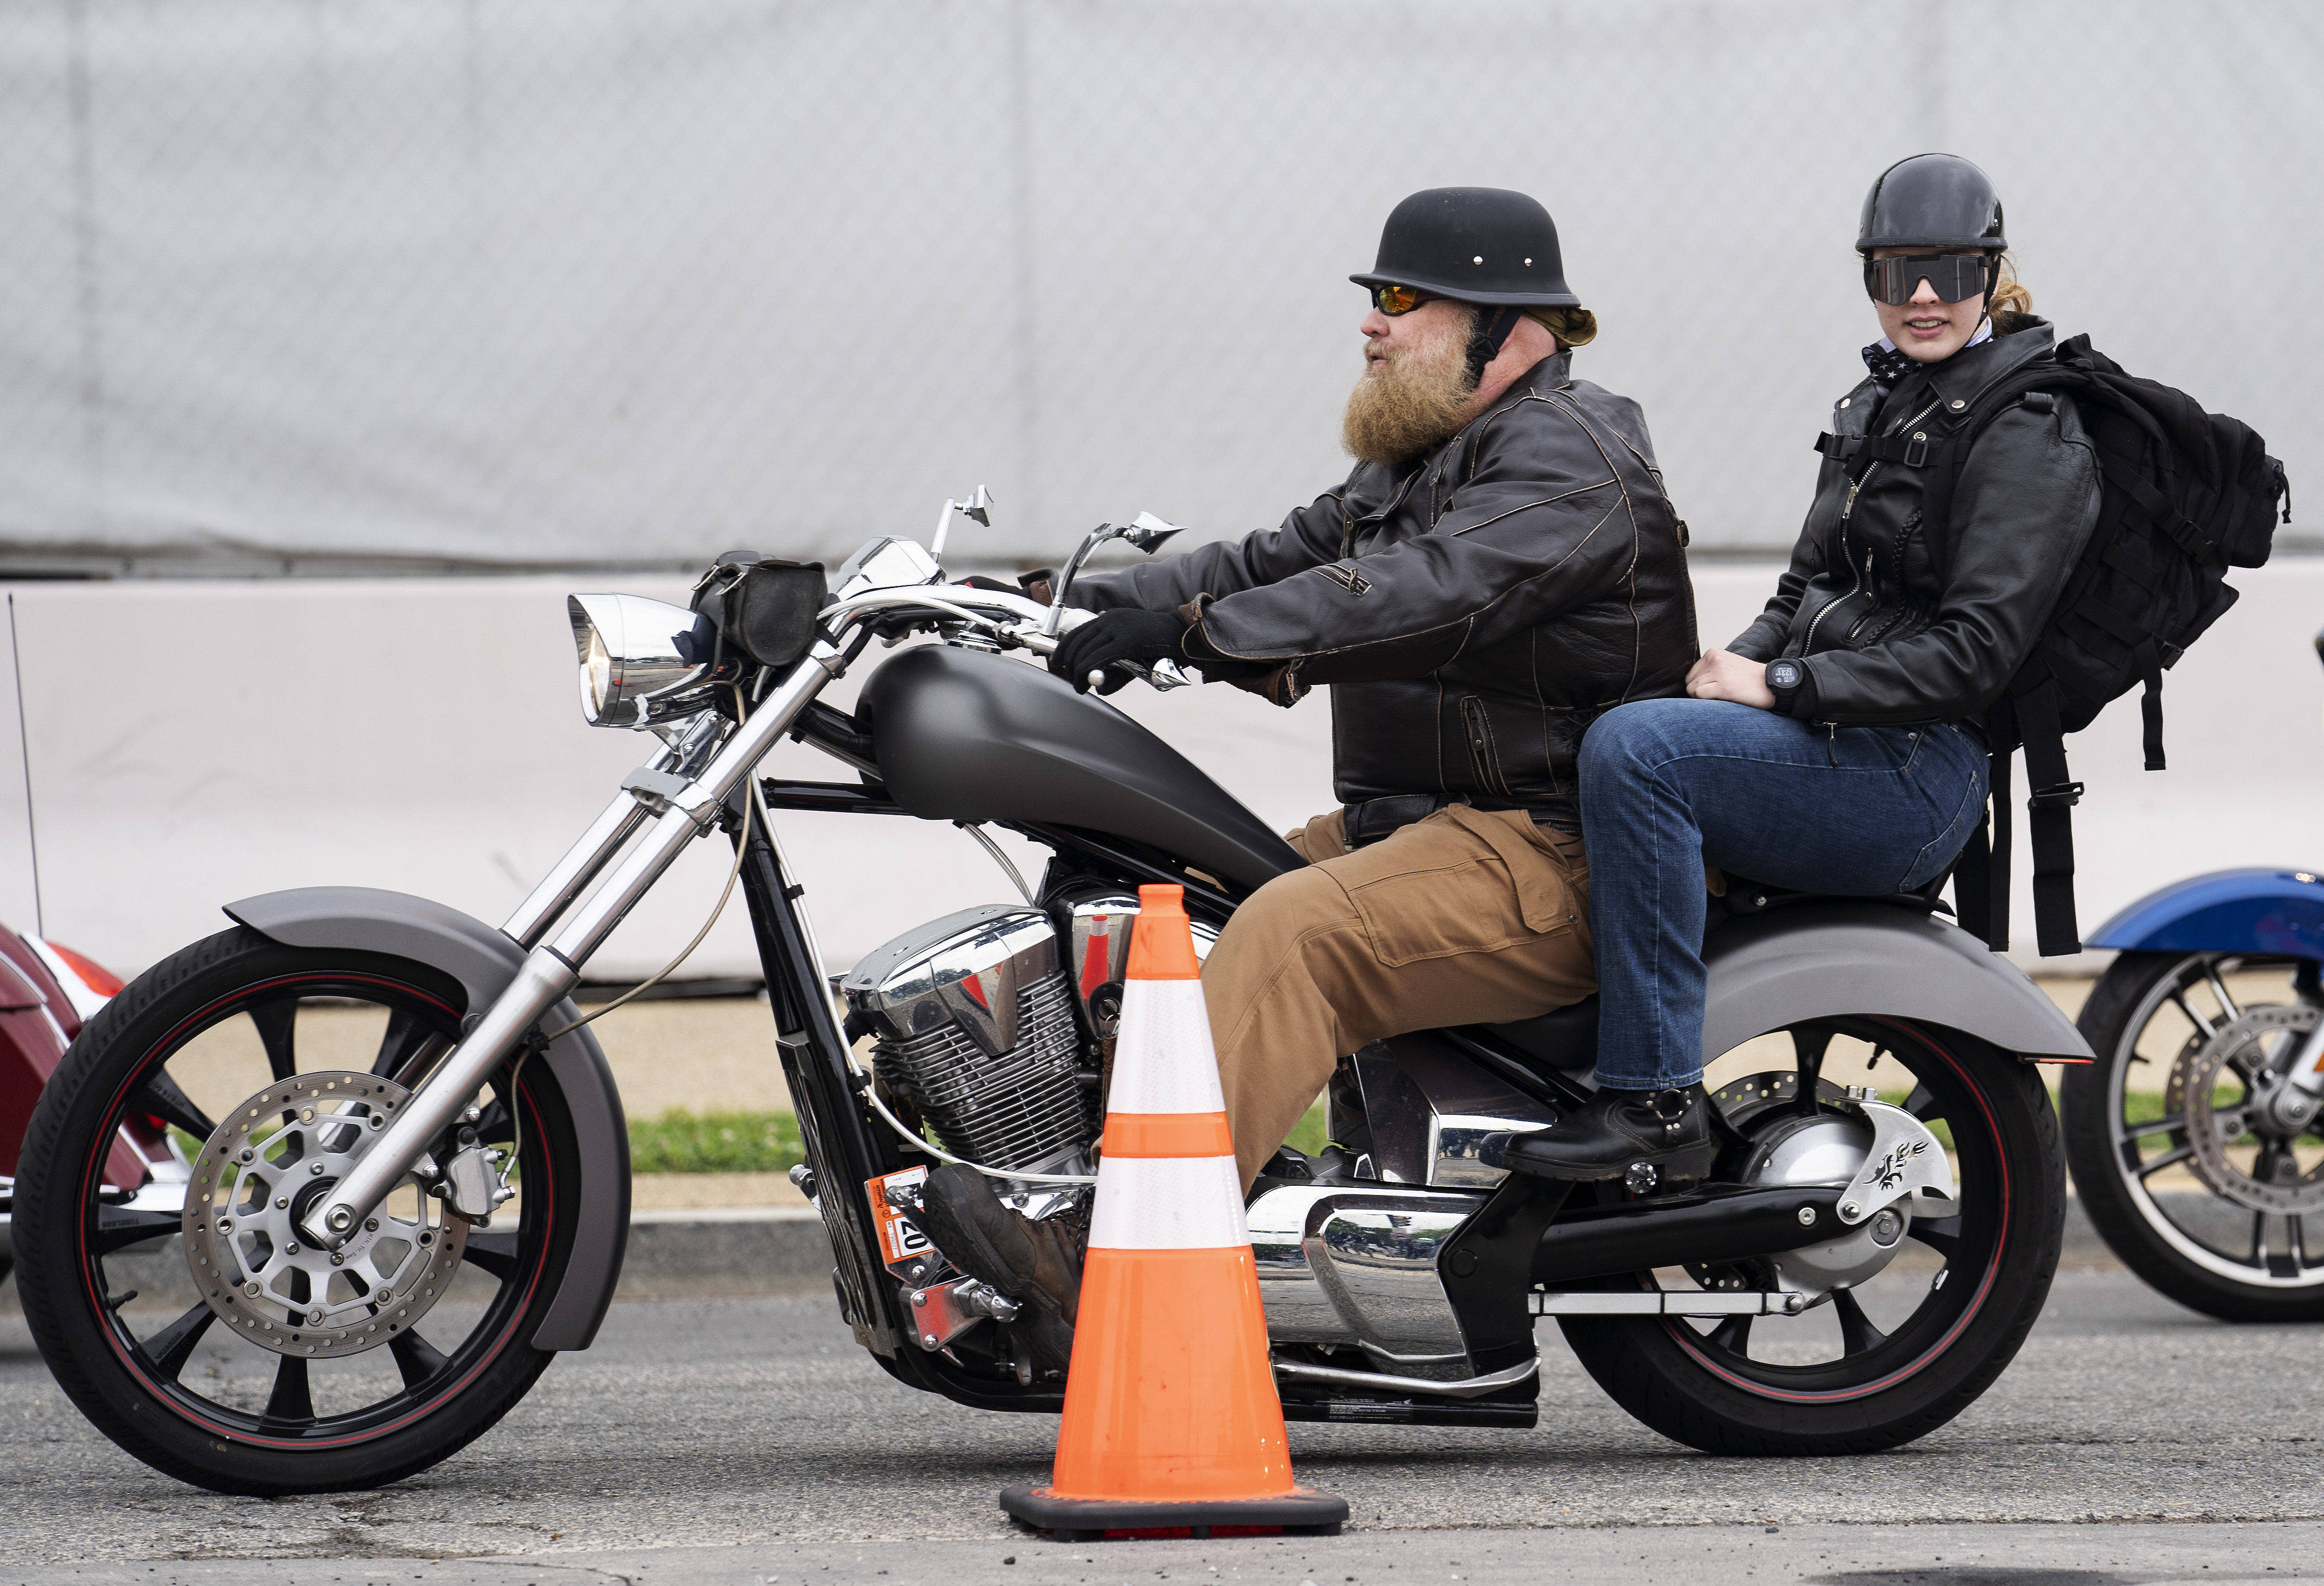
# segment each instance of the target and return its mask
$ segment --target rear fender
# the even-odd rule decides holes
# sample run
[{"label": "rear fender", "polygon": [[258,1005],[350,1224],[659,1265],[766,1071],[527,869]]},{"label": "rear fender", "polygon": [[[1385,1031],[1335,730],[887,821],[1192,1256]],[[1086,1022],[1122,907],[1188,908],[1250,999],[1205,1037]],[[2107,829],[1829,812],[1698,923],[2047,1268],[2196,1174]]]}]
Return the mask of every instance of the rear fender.
[{"label": "rear fender", "polygon": [[[480,1013],[500,995],[527,955],[511,937],[459,911],[427,899],[386,890],[349,887],[321,887],[279,891],[227,904],[226,915],[278,943],[293,947],[349,949],[409,959],[449,974],[465,987],[469,1014]],[[557,1038],[544,1056],[567,1102],[576,1136],[580,1170],[578,1225],[565,1275],[530,1342],[542,1351],[583,1350],[592,1342],[613,1296],[624,1258],[630,1216],[631,1176],[625,1117],[610,1069],[592,1033],[585,1028]],[[568,1022],[578,1014],[568,1000],[550,1010],[549,1018]]]},{"label": "rear fender", "polygon": [[2324,875],[2316,871],[2269,868],[2215,871],[2172,883],[2149,894],[2114,915],[2089,939],[2088,945],[2127,951],[2242,953],[2324,959]]},{"label": "rear fender", "polygon": [[1968,932],[1929,916],[1878,901],[1805,903],[1722,926],[1705,945],[1709,971],[1702,1053],[1715,1056],[1753,1037],[1806,1019],[1849,1015],[1877,1015],[1948,1027],[2030,1059],[2092,1060],[2091,1049],[2073,1025],[2031,980]]}]

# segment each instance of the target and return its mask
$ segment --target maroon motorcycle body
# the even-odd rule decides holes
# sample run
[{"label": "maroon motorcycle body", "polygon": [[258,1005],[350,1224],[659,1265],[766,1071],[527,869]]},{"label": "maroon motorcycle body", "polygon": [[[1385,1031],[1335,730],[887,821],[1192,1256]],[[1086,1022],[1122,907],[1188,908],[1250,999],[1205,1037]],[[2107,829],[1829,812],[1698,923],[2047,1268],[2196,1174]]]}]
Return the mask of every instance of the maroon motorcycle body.
[{"label": "maroon motorcycle body", "polygon": [[[14,1182],[26,1128],[42,1091],[86,1019],[120,982],[97,965],[50,943],[39,945],[0,925],[0,1277],[14,1263],[10,1232]],[[150,1180],[152,1165],[171,1156],[164,1128],[159,1120],[139,1116],[124,1126],[106,1163],[106,1187],[132,1193]],[[61,977],[74,975],[72,987]]]}]

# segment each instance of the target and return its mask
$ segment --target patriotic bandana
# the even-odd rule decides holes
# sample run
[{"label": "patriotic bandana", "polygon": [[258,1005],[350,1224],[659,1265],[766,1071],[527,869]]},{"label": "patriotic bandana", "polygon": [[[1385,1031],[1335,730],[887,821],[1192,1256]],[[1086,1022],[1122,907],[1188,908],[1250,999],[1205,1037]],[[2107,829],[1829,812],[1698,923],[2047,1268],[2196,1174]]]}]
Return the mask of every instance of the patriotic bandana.
[{"label": "patriotic bandana", "polygon": [[1914,365],[1914,362],[1885,337],[1879,341],[1861,348],[1861,355],[1874,382],[1885,392],[1892,389],[1907,376]]},{"label": "patriotic bandana", "polygon": [[[1915,366],[1915,362],[1895,346],[1888,337],[1884,337],[1877,342],[1862,348],[1861,355],[1874,382],[1886,392],[1892,390],[1906,377]],[[1988,318],[1982,322],[1961,351],[1992,338],[1992,321]]]}]

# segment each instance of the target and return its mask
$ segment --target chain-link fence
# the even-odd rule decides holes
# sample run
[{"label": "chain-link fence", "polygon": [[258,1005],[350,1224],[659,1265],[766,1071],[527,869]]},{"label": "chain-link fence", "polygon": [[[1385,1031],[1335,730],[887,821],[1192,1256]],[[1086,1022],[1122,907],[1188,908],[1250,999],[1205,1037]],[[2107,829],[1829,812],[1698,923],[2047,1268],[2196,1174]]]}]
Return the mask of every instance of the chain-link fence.
[{"label": "chain-link fence", "polygon": [[2036,306],[2123,360],[2252,421],[2302,476],[2323,388],[2307,310],[2324,188],[2324,13],[2303,0],[1952,0],[1938,5],[1823,0],[4,0],[0,13],[0,571],[292,570],[687,562],[734,543],[834,557],[874,530],[919,532],[943,497],[989,481],[1001,510],[972,544],[995,559],[1044,557],[1093,521],[1149,508],[1211,534],[1259,527],[1341,476],[1337,414],[1357,364],[1358,289],[1387,210],[1409,189],[1457,182],[1528,189],[1559,217],[1571,278],[1605,326],[1576,372],[1641,400],[1699,548],[1769,549],[1788,543],[1812,476],[1812,439],[1874,328],[1849,252],[1860,194],[1886,163],[1929,147],[1967,153],[1996,176]]}]

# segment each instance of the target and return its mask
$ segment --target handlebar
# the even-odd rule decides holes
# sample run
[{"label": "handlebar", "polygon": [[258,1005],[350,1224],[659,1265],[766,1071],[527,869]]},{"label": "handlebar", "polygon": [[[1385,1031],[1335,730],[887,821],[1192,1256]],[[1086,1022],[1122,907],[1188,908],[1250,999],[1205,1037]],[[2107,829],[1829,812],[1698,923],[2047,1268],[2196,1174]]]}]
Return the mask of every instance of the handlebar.
[{"label": "handlebar", "polygon": [[[944,584],[870,591],[826,608],[822,615],[836,641],[848,627],[882,612],[911,610],[979,630],[1004,649],[1022,648],[1044,658],[1057,650],[1062,636],[1096,614],[1074,608],[1042,605],[1027,596],[959,584]],[[1148,667],[1130,662],[1114,662],[1162,692],[1186,685],[1193,681],[1175,661],[1165,659]]]}]

